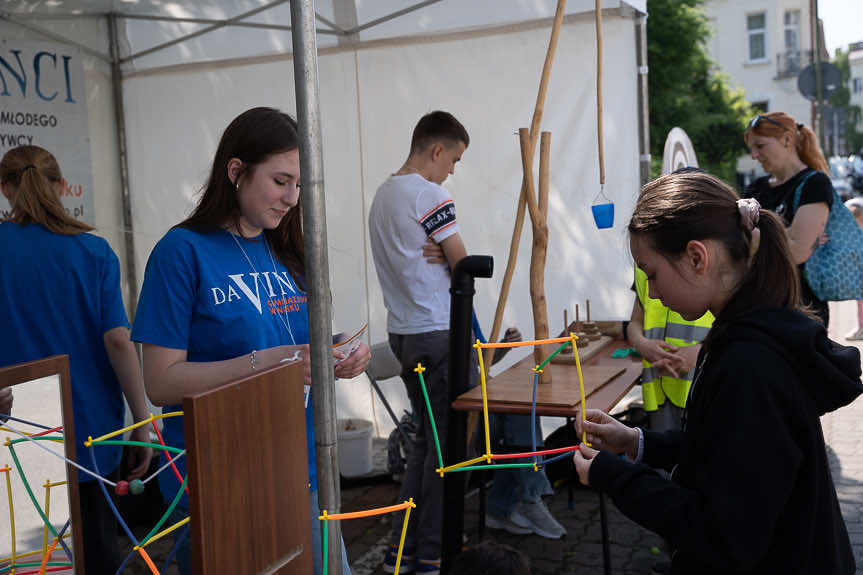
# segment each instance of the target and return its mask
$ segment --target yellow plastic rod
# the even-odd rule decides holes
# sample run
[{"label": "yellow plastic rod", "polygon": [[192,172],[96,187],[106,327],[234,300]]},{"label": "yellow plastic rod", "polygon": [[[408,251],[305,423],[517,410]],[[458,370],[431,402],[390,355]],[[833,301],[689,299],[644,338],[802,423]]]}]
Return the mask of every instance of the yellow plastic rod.
[{"label": "yellow plastic rod", "polygon": [[407,529],[411,510],[415,505],[411,497],[408,502],[409,506],[406,508],[400,540],[398,548],[395,568],[394,573],[395,575],[399,575],[400,566]]},{"label": "yellow plastic rod", "polygon": [[480,341],[477,338],[475,346],[477,352],[481,383],[481,387],[483,414],[483,419],[485,435],[486,456],[491,456],[490,439],[487,391],[486,378]]},{"label": "yellow plastic rod", "polygon": [[[586,422],[586,417],[585,412],[587,408],[585,396],[583,379],[581,366],[576,343],[576,337],[574,333],[570,333],[574,358],[576,364],[580,391],[581,413],[582,422]],[[586,445],[591,446],[591,444],[586,441],[586,432],[583,425],[582,442]]]}]

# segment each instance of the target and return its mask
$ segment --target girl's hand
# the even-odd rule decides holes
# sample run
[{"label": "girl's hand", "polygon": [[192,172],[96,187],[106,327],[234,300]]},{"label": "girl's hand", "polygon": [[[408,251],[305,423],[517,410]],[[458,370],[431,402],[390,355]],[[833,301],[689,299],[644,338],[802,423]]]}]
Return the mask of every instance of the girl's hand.
[{"label": "girl's hand", "polygon": [[652,364],[661,360],[673,360],[679,348],[664,341],[658,340],[654,340],[643,337],[632,343],[642,357]]},{"label": "girl's hand", "polygon": [[637,429],[628,427],[600,410],[588,409],[585,412],[586,421],[582,422],[581,417],[576,416],[575,423],[579,436],[586,431],[586,441],[597,449],[611,451],[615,453],[625,453],[633,460],[638,454],[639,433]]},{"label": "girl's hand", "polygon": [[589,485],[589,472],[592,461],[597,454],[599,452],[583,444],[581,444],[578,450],[574,451],[573,459],[580,481],[584,485]]},{"label": "girl's hand", "polygon": [[[500,341],[503,343],[522,342],[522,335],[520,331],[517,327],[509,327],[506,331],[503,337]],[[493,354],[492,365],[498,363],[513,348],[496,348]]]},{"label": "girl's hand", "polygon": [[[139,479],[145,474],[149,467],[153,453],[153,449],[149,447],[137,446],[130,446],[128,465],[128,480]],[[130,440],[146,443],[150,443],[149,426],[142,426],[132,430]]]},{"label": "girl's hand", "polygon": [[334,350],[333,354],[336,360],[341,360],[335,366],[334,371],[335,377],[342,379],[350,379],[355,377],[364,372],[371,356],[370,349],[364,342],[360,342],[358,346],[347,357],[342,350]]},{"label": "girl's hand", "polygon": [[672,359],[663,359],[652,363],[652,366],[658,369],[662,372],[666,372],[677,378],[683,377],[696,366],[698,354],[701,346],[697,344],[690,346],[680,347]]}]

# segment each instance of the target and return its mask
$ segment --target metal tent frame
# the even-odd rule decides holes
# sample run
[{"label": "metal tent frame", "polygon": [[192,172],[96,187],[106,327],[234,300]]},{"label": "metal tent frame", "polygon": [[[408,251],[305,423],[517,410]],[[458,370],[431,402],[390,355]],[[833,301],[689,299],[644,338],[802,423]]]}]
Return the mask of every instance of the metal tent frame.
[{"label": "metal tent frame", "polygon": [[[252,9],[221,19],[150,14],[118,10],[0,11],[0,19],[50,39],[73,46],[111,66],[122,197],[122,210],[129,306],[133,314],[137,303],[137,282],[131,202],[129,185],[123,92],[124,65],[131,65],[138,59],[221,29],[229,27],[291,32],[292,39],[298,122],[300,126],[304,233],[308,270],[308,288],[312,379],[320,382],[315,403],[315,431],[320,482],[319,491],[321,507],[334,514],[340,511],[340,493],[338,476],[332,472],[337,468],[337,443],[335,390],[330,349],[332,308],[330,297],[322,149],[317,70],[317,35],[336,37],[340,46],[360,45],[359,33],[439,3],[443,0],[423,0],[364,23],[358,23],[356,0],[333,0],[336,17],[334,22],[315,11],[315,0],[271,0]],[[203,25],[199,29],[127,55],[122,54],[120,39],[120,21],[148,21]],[[621,9],[624,3],[637,11],[636,46],[640,80],[638,85],[639,107],[639,144],[642,185],[647,180],[650,162],[647,110],[646,14],[634,6],[632,0],[621,0]],[[104,53],[34,23],[44,19],[57,20],[93,19],[104,18],[108,24],[109,54]],[[289,2],[292,26],[248,21],[252,17]],[[341,536],[337,521],[329,529],[329,567],[337,575],[341,572]]]}]

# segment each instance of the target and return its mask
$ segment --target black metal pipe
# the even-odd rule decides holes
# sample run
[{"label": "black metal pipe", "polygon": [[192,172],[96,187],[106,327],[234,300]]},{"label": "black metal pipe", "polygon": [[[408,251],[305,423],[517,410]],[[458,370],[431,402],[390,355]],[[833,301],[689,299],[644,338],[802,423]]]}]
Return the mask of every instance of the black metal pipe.
[{"label": "black metal pipe", "polygon": [[601,526],[602,542],[603,564],[603,571],[604,575],[611,575],[612,571],[610,552],[610,546],[608,530],[608,519],[606,507],[606,502],[604,494],[601,490],[597,490],[599,499]]},{"label": "black metal pipe", "polygon": [[[467,391],[470,379],[472,340],[471,334],[474,287],[474,277],[492,277],[494,259],[490,256],[470,255],[460,260],[453,269],[450,292],[451,296],[448,374],[448,394],[450,406],[460,394]],[[448,573],[456,556],[462,551],[462,536],[464,529],[464,496],[467,473],[452,473],[445,476],[444,481],[442,528],[442,573]],[[445,466],[466,460],[467,415],[463,412],[457,412],[449,408],[445,458]]]}]

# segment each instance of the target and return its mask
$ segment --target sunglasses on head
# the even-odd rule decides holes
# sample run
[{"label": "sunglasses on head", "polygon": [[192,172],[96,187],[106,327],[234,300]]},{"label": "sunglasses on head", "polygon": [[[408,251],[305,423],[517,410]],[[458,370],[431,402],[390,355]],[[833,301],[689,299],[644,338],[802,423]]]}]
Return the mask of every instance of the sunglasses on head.
[{"label": "sunglasses on head", "polygon": [[749,122],[748,127],[749,130],[755,130],[759,124],[762,120],[766,121],[785,130],[785,126],[778,122],[764,115],[758,115],[754,116]]}]

